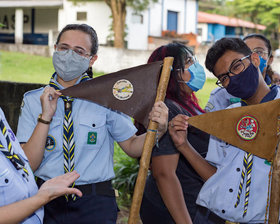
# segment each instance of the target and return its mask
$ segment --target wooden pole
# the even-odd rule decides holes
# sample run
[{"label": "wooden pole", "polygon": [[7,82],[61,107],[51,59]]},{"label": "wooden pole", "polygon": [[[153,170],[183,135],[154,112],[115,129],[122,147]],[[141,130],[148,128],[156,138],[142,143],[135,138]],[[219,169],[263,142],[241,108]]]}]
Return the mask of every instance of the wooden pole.
[{"label": "wooden pole", "polygon": [[278,224],[279,222],[279,215],[280,195],[280,153],[279,146],[280,136],[279,138],[280,130],[280,115],[278,115],[278,122],[277,129],[278,141],[276,155],[273,162],[272,178],[271,183],[270,203],[269,208],[269,219],[268,223],[271,224]]},{"label": "wooden pole", "polygon": [[[133,196],[132,203],[129,216],[128,224],[136,224],[139,218],[139,213],[143,195],[147,175],[150,162],[151,154],[155,139],[156,133],[158,126],[157,122],[149,121],[148,129],[145,140],[142,154],[140,162],[140,166],[136,183]],[[166,57],[164,60],[162,72],[161,73],[159,85],[157,90],[157,94],[155,102],[160,101],[164,101],[167,87],[169,82],[170,72],[172,68],[173,61],[173,57]],[[148,131],[153,130],[155,131]]]}]

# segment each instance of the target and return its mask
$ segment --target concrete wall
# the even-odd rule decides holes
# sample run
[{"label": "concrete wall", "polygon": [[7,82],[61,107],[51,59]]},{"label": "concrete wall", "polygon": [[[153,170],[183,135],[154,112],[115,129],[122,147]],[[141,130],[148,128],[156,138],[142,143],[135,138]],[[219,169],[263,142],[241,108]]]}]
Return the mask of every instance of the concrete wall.
[{"label": "concrete wall", "polygon": [[0,91],[1,99],[0,106],[4,112],[7,120],[15,134],[16,132],[17,126],[20,109],[20,107],[22,103],[23,94],[28,91],[34,89],[39,88],[44,85],[40,84],[16,83],[0,81]]},{"label": "concrete wall", "polygon": [[[120,70],[139,65],[146,63],[149,57],[152,52],[152,50],[149,51],[118,49],[112,47],[108,47],[100,46],[98,53],[98,59],[93,66],[94,70],[101,71],[107,73],[111,73]],[[9,51],[20,52],[39,55],[49,57],[49,47],[36,45],[26,45],[4,44],[0,44],[0,51],[2,50]],[[201,64],[204,66],[205,57],[209,46],[201,46],[196,49],[196,56]],[[274,57],[274,61],[272,67],[274,70],[279,72],[280,64],[280,58]],[[213,75],[205,69],[207,77],[213,78]],[[168,40],[162,40],[162,45],[168,43]]]}]

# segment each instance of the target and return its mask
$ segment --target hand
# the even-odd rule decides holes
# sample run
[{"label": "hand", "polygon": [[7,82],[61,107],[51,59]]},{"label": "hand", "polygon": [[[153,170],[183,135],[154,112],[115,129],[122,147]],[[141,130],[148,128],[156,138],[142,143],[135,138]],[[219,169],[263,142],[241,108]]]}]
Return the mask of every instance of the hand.
[{"label": "hand", "polygon": [[168,119],[168,109],[166,105],[161,101],[159,101],[155,103],[152,109],[152,110],[149,115],[149,119],[153,121],[158,123],[158,131],[160,136],[161,136],[167,131]]},{"label": "hand", "polygon": [[60,92],[56,90],[52,87],[46,86],[48,87],[45,87],[44,91],[40,98],[41,103],[42,107],[42,119],[49,121],[51,120],[56,110],[57,105],[57,101],[59,97],[61,94]]},{"label": "hand", "polygon": [[80,175],[75,171],[73,171],[57,177],[51,179],[45,182],[41,187],[38,192],[38,196],[39,195],[45,198],[46,198],[47,202],[48,202],[60,196],[67,194],[75,194],[79,196],[80,197],[82,197],[82,193],[79,189],[69,187],[72,183],[80,177]]},{"label": "hand", "polygon": [[187,138],[187,134],[188,122],[189,117],[185,115],[179,114],[170,121],[168,129],[169,129],[169,133],[171,137],[176,148],[180,151],[180,146],[185,145],[183,144],[188,144]]}]

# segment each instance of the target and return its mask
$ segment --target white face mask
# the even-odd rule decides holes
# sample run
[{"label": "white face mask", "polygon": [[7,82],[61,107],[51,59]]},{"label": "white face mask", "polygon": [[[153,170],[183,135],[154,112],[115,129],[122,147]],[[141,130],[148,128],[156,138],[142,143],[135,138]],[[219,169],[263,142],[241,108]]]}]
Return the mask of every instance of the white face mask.
[{"label": "white face mask", "polygon": [[70,48],[69,50],[63,51],[55,51],[53,55],[53,65],[55,70],[60,77],[65,81],[70,81],[76,78],[77,78],[86,72],[89,67],[90,61],[91,58],[87,58],[79,55],[72,50]]}]

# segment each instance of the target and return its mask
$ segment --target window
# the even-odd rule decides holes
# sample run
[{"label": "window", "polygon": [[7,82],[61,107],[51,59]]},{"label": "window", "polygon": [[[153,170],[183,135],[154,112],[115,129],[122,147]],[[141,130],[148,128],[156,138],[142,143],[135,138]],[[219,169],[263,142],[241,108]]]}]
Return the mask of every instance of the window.
[{"label": "window", "polygon": [[143,23],[143,15],[135,13],[133,13],[132,16],[132,23],[144,24]]},{"label": "window", "polygon": [[86,21],[87,19],[87,12],[77,12],[77,21]]}]

